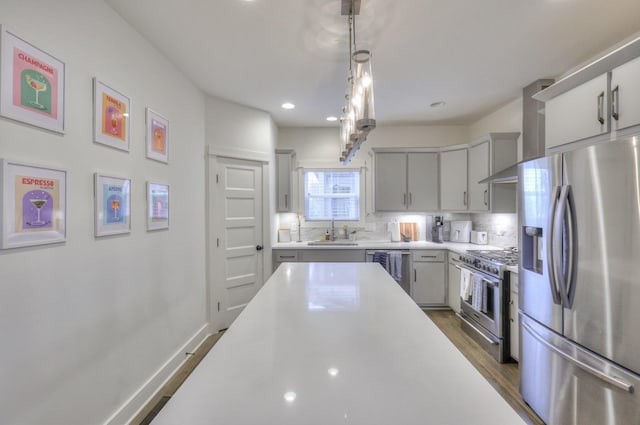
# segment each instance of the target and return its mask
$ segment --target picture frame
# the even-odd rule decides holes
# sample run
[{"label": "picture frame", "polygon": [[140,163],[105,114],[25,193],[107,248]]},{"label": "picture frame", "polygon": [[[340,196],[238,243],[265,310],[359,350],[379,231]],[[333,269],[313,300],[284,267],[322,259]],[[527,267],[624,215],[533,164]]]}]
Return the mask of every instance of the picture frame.
[{"label": "picture frame", "polygon": [[2,205],[0,209],[0,249],[7,249],[66,242],[67,171],[61,169],[25,164],[5,159],[0,159],[0,188]]},{"label": "picture frame", "polygon": [[131,229],[131,179],[109,176],[96,173],[94,175],[95,221],[95,236],[100,237],[113,235],[130,233]]},{"label": "picture frame", "polygon": [[131,100],[130,98],[100,81],[94,77],[93,81],[94,105],[94,142],[105,145],[128,152],[130,149],[130,122]]},{"label": "picture frame", "polygon": [[170,207],[170,185],[161,183],[147,181],[147,230],[150,231],[170,228],[169,227]]},{"label": "picture frame", "polygon": [[150,108],[146,108],[146,157],[150,159],[165,163],[168,163],[169,135],[169,122],[166,118],[154,111]]},{"label": "picture frame", "polygon": [[65,129],[65,63],[21,38],[9,30],[4,26],[0,25],[0,116],[62,134]]}]

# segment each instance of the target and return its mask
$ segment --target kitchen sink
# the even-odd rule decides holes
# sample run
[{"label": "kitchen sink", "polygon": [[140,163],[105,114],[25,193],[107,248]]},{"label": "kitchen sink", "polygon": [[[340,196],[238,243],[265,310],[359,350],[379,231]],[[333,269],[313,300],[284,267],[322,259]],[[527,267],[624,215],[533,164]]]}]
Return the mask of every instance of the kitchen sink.
[{"label": "kitchen sink", "polygon": [[307,245],[312,246],[357,246],[358,244],[357,242],[347,241],[311,241],[313,242],[308,242]]}]

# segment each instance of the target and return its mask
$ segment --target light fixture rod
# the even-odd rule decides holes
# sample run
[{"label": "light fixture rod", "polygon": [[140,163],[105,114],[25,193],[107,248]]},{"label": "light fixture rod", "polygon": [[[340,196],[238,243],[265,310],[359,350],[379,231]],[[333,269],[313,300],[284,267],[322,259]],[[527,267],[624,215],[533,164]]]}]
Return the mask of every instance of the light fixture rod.
[{"label": "light fixture rod", "polygon": [[341,3],[341,15],[345,16],[350,15],[358,15],[360,12],[360,8],[361,0],[342,0]]}]

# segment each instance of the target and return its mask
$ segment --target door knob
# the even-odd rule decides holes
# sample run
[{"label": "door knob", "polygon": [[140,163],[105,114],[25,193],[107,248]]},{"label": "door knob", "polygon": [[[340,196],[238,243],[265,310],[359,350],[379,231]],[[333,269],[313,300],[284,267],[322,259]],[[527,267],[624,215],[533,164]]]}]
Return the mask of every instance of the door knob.
[{"label": "door knob", "polygon": [[263,248],[263,246],[261,245],[257,245],[256,248],[257,251],[261,251]]}]

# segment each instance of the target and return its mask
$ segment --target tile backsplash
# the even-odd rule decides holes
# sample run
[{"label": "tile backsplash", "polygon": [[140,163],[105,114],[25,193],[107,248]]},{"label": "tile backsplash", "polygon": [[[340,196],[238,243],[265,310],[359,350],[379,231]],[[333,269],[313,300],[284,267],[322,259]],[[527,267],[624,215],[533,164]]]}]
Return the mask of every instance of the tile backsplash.
[{"label": "tile backsplash", "polygon": [[[356,240],[390,240],[391,236],[389,222],[412,222],[417,224],[418,234],[418,241],[430,240],[430,229],[435,215],[443,215],[444,221],[467,220],[472,221],[473,230],[487,231],[489,244],[501,247],[517,247],[517,214],[463,213],[445,213],[441,214],[435,213],[422,214],[388,213],[368,214],[363,225],[361,224],[353,226],[347,223],[347,228],[349,233],[356,230]],[[304,217],[300,217],[301,226],[300,239],[304,241],[319,240],[323,238],[327,230],[331,231],[330,224],[324,223],[305,222]],[[289,228],[291,233],[291,240],[298,240],[298,218],[296,214],[277,214],[279,226]],[[344,237],[343,222],[336,222],[335,233],[337,238]]]}]

